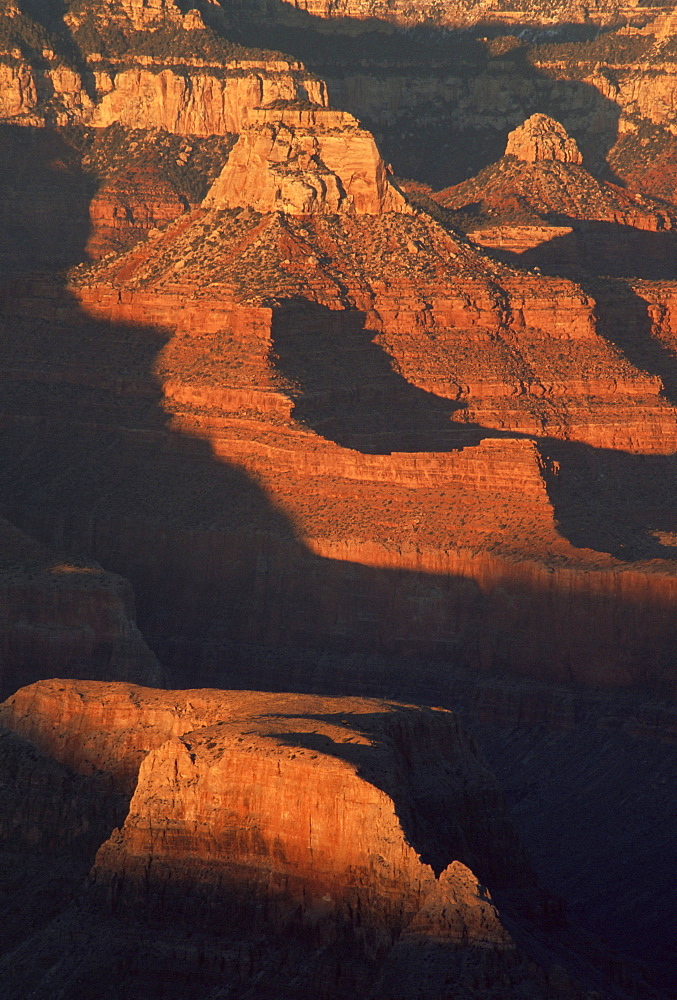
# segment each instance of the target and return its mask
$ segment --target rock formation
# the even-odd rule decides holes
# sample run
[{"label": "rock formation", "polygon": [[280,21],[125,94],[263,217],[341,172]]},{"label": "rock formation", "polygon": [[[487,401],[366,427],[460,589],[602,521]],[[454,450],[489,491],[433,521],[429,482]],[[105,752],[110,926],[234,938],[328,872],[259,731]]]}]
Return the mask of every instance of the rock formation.
[{"label": "rock formation", "polygon": [[[156,680],[157,664],[134,627],[129,586],[92,560],[132,582],[142,633],[182,693],[52,682],[22,692],[3,708],[0,881],[0,979],[6,999],[146,995],[163,988],[174,999],[329,997],[580,997],[576,976],[610,1000],[652,995],[592,940],[582,947],[554,899],[537,893],[494,786],[449,713],[377,703],[245,694],[247,688],[365,694],[451,706],[462,698],[470,716],[515,730],[486,740],[530,834],[543,874],[571,898],[591,932],[611,930],[624,952],[667,967],[656,911],[642,919],[641,906],[673,905],[660,877],[670,838],[664,834],[663,757],[633,744],[669,738],[669,709],[641,701],[675,696],[676,289],[674,283],[674,66],[670,20],[644,8],[624,27],[596,33],[590,24],[617,16],[600,4],[585,27],[539,31],[557,9],[484,10],[515,29],[473,27],[477,5],[438,11],[470,29],[397,31],[392,21],[419,19],[419,9],[345,4],[344,14],[387,16],[390,25],[317,20],[289,4],[258,11],[110,1],[71,5],[65,20],[27,4],[2,6],[1,82],[0,511],[49,548],[22,540],[6,569],[1,636],[8,689],[45,673]],[[651,872],[645,882],[604,880],[609,839],[623,846],[619,869]],[[606,780],[605,761],[624,751],[634,762],[625,792]],[[599,815],[635,802],[624,815],[633,834],[614,837]],[[525,961],[512,939],[534,947],[547,972]],[[592,831],[589,857],[576,838],[582,817]],[[243,688],[239,695],[197,691],[196,685]],[[390,180],[382,156],[412,183]],[[541,798],[558,819],[540,817]]]},{"label": "rock formation", "polygon": [[[565,22],[577,24],[614,24],[623,23],[645,9],[635,0],[618,3],[607,0],[598,0],[589,6],[581,3],[566,4],[561,0],[535,3],[519,0],[508,7],[499,0],[486,0],[480,5],[467,0],[451,0],[438,4],[432,9],[424,3],[406,3],[402,0],[390,3],[385,0],[293,0],[294,7],[320,18],[353,18],[361,20],[378,19],[406,25],[434,22],[438,26],[466,27],[474,24],[495,21],[508,24],[549,25]],[[667,4],[656,11],[663,13],[671,9]]]},{"label": "rock formation", "polygon": [[[371,949],[389,945],[422,909],[417,932],[458,944],[511,947],[511,942],[475,879],[459,861],[450,861],[440,882],[419,855],[436,860],[454,853],[452,829],[466,826],[458,811],[464,796],[475,796],[444,779],[445,765],[467,770],[434,716],[424,722],[402,710],[390,736],[387,716],[379,727],[379,705],[321,701],[250,695],[251,713],[237,718],[223,695],[220,712],[228,718],[164,743],[144,759],[125,825],[100,849],[93,874],[96,885],[114,888],[116,905],[134,910],[148,898],[149,878],[165,896],[162,905],[179,914],[185,886],[192,886],[188,920],[221,920],[235,909],[252,921],[252,930],[299,925],[327,942],[351,929]],[[448,830],[430,828],[427,841],[405,826],[415,809],[398,799],[397,784],[410,785],[404,761],[421,752],[420,743],[434,747],[434,760],[416,761],[415,770],[435,767],[436,780],[429,775],[429,794],[436,794],[440,816],[448,813]],[[359,725],[360,714],[375,714],[376,732]],[[426,826],[425,808],[417,807],[414,825]],[[482,836],[466,830],[460,836],[467,842]],[[168,878],[179,890],[174,900]],[[376,750],[382,763],[370,760]],[[240,695],[240,713],[247,700]]]},{"label": "rock formation", "polygon": [[505,153],[506,157],[511,155],[530,163],[546,161],[581,164],[583,159],[575,140],[569,136],[561,124],[545,114],[534,114],[519,127],[509,134]]},{"label": "rock formation", "polygon": [[60,558],[5,521],[0,521],[0,693],[5,695],[36,679],[61,675],[162,683],[163,671],[143,640],[135,624],[133,598],[129,584],[88,561],[71,561]]},{"label": "rock formation", "polygon": [[240,132],[248,120],[250,110],[263,104],[309,97],[320,105],[327,104],[326,89],[298,64],[262,61],[259,65],[251,64],[244,73],[237,64],[215,67],[215,73],[206,69],[188,78],[177,69],[169,68],[158,71],[143,68],[125,69],[99,74],[98,84],[101,97],[99,104],[85,120],[96,127],[105,127],[116,122],[131,128],[147,128],[164,129],[179,134],[202,136]]},{"label": "rock formation", "polygon": [[[78,907],[32,938],[33,962],[2,969],[8,999],[23,990],[59,986],[77,969],[84,989],[101,974],[103,934],[109,955],[123,956],[118,989],[132,988],[143,948],[158,948],[157,920],[171,917],[175,930],[189,925],[197,949],[181,957],[202,997],[215,987],[252,986],[259,980],[283,997],[299,997],[315,985],[340,998],[349,987],[366,989],[391,976],[406,951],[408,975],[419,969],[418,995],[433,996],[425,981],[435,969],[459,986],[480,983],[489,997],[498,997],[494,980],[544,996],[545,977],[518,953],[493,904],[486,882],[530,893],[534,883],[493,781],[455,717],[449,712],[371,701],[243,692],[189,691],[160,692],[133,686],[53,681],[23,689],[0,708],[2,777],[11,770],[20,783],[33,772],[15,762],[45,760],[43,775],[53,775],[49,793],[41,780],[7,818],[14,841],[34,836],[47,853],[77,836],[94,801],[100,806],[99,824],[90,820],[90,835],[115,814],[119,786],[133,792],[126,821],[100,848],[86,890],[87,926]],[[168,951],[155,964],[154,976],[170,975],[176,961]],[[110,923],[110,911],[132,922],[134,935],[123,935]],[[306,958],[290,981],[283,953],[291,948],[290,961]],[[318,945],[324,951],[321,967],[308,960]],[[484,871],[479,882],[459,855]],[[265,934],[266,950],[257,953],[253,943]],[[232,954],[250,953],[245,968]],[[50,966],[55,945],[60,948],[59,964]],[[115,782],[105,797],[107,775]],[[87,940],[89,955],[78,952]],[[7,821],[0,831],[8,840]]]},{"label": "rock formation", "polygon": [[[56,290],[29,284],[8,303],[7,322],[29,326],[31,314],[46,316],[50,337],[58,322],[74,356],[81,356],[93,325],[104,337],[111,374],[131,395],[104,388],[99,404],[109,416],[96,451],[111,455],[96,474],[107,486],[95,510],[56,485],[65,523],[41,499],[44,483],[39,463],[24,473],[33,495],[22,507],[21,523],[41,536],[86,551],[133,580],[144,628],[186,684],[191,682],[181,644],[194,641],[203,682],[225,677],[228,644],[288,649],[323,647],[346,621],[348,649],[459,655],[473,666],[502,664],[513,670],[590,683],[635,685],[639,676],[669,692],[674,682],[664,661],[671,646],[674,579],[665,522],[677,421],[660,379],[631,364],[598,329],[593,299],[572,282],[526,274],[496,264],[423,214],[303,216],[203,208],[121,257],[76,274],[67,303]],[[36,384],[26,360],[16,387],[31,412],[40,397],[54,427],[62,425],[63,412]],[[75,483],[92,443],[62,434],[52,447]],[[393,666],[396,691],[418,699],[430,683]],[[589,460],[613,484],[624,478],[627,507],[585,466]],[[66,421],[87,420],[89,396],[75,392]],[[635,478],[640,467],[665,469],[648,494]],[[46,330],[34,326],[21,343],[26,358],[39,348]],[[272,664],[263,661],[238,668],[270,685]],[[671,330],[668,307],[656,313],[656,344]],[[350,606],[358,592],[365,612],[357,641]],[[101,386],[100,375],[84,360],[77,378]],[[582,625],[573,650],[570,622],[591,617],[595,628]],[[250,552],[264,548],[266,561],[250,576]],[[144,322],[164,331],[159,342],[140,334]],[[323,503],[309,502],[305,482],[310,474]],[[33,430],[13,425],[28,454]],[[60,359],[53,358],[50,379],[63,378]],[[141,471],[134,481],[123,472],[130,461]],[[127,426],[144,434],[132,449]],[[389,578],[403,572],[393,600]],[[648,572],[644,559],[662,557]]]},{"label": "rock formation", "polygon": [[375,215],[391,211],[408,211],[405,199],[389,181],[372,135],[359,127],[359,123],[349,114],[315,106],[292,106],[274,105],[253,110],[249,115],[250,124],[243,131],[224,168],[205,199],[204,206],[213,209],[247,207],[259,212],[281,211],[288,215],[331,214],[347,212]]},{"label": "rock formation", "polygon": [[[484,169],[475,177],[431,195],[436,202],[458,214],[453,216],[466,230],[475,232],[478,242],[485,243],[479,230],[505,224],[505,240],[510,240],[510,230],[516,226],[533,226],[535,242],[568,236],[565,225],[605,223],[667,235],[677,228],[677,214],[673,207],[658,199],[650,198],[596,178],[582,166],[577,148],[568,148],[569,139],[563,129],[526,129],[526,125],[509,135],[504,158]],[[617,230],[617,252],[622,253],[624,243],[628,242],[628,255],[632,257],[632,232]],[[667,267],[670,253],[670,237],[666,239],[663,253]],[[608,264],[608,260],[600,254],[598,273]],[[641,266],[637,261],[628,260],[629,268]]]},{"label": "rock formation", "polygon": [[197,136],[222,135],[239,131],[250,108],[277,100],[309,99],[320,105],[328,104],[326,85],[305,70],[302,64],[279,53],[251,50],[227,42],[204,23],[195,9],[183,14],[172,0],[144,2],[108,0],[94,5],[72,5],[59,29],[48,31],[33,11],[0,11],[0,22],[5,28],[4,38],[15,41],[2,52],[0,107],[0,120],[25,125],[91,125],[100,129],[116,123],[132,128],[160,129]]}]

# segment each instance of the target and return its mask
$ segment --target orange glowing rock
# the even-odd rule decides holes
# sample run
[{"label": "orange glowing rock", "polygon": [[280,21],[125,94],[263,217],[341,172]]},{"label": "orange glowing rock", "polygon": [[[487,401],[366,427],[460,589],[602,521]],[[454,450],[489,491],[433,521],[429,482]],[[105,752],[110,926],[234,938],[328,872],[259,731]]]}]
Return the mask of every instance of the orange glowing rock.
[{"label": "orange glowing rock", "polygon": [[205,199],[204,206],[213,209],[248,207],[260,212],[280,211],[293,215],[346,213],[376,215],[389,211],[411,212],[404,198],[388,178],[386,170],[371,133],[359,127],[357,120],[348,113],[317,106],[291,105],[284,107],[273,106],[254,109],[226,165]]},{"label": "orange glowing rock", "polygon": [[92,876],[96,891],[118,908],[159,907],[179,913],[188,904],[192,920],[222,920],[239,911],[260,926],[284,928],[294,921],[329,941],[348,930],[370,948],[389,946],[406,930],[413,937],[455,945],[505,949],[514,947],[488,895],[468,866],[481,870],[483,882],[531,886],[531,875],[515,833],[507,822],[496,784],[477,756],[474,745],[451,712],[362,699],[204,690],[160,691],[121,684],[48,681],[21,690],[0,707],[0,725],[36,745],[42,753],[79,774],[109,776],[113,789],[134,790],[125,824],[100,848]]}]

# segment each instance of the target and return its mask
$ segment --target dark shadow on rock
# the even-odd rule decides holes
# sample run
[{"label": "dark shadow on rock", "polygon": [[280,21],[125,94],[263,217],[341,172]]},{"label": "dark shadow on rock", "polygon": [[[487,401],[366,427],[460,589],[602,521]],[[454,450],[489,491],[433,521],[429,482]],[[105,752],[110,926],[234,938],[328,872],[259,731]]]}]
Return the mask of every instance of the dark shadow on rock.
[{"label": "dark shadow on rock", "polygon": [[[379,714],[355,714],[305,715],[301,717],[364,734],[365,742],[340,742],[322,733],[294,732],[268,733],[272,738],[289,747],[301,747],[348,762],[364,780],[385,792],[392,800],[406,838],[425,864],[429,864],[438,876],[453,860],[459,860],[473,871],[481,882],[497,887],[504,883],[533,887],[529,864],[513,831],[506,818],[505,805],[492,777],[478,757],[475,772],[461,780],[443,746],[433,750],[429,744],[431,727],[442,733],[442,726],[435,727],[435,713],[429,709],[398,706],[395,712]],[[471,739],[460,728],[457,737],[463,750],[474,756],[475,749]],[[296,718],[274,715],[267,718]]]},{"label": "dark shadow on rock", "polygon": [[[607,552],[622,560],[674,558],[674,548],[659,541],[655,530],[675,531],[671,506],[677,481],[677,461],[669,456],[641,456],[569,441],[452,422],[458,404],[415,387],[394,370],[392,359],[377,342],[375,332],[364,328],[364,314],[357,311],[337,311],[303,300],[287,302],[274,310],[272,330],[274,361],[279,373],[293,387],[294,417],[323,437],[365,454],[387,454],[391,452],[449,452],[476,445],[484,438],[531,438],[549,461],[544,474],[561,533],[575,546]],[[621,297],[615,343],[623,349],[632,336],[626,329],[632,314]],[[638,356],[644,343],[655,343],[641,323],[635,352],[625,352],[633,363],[646,368],[646,358]],[[643,301],[629,296],[641,321]],[[600,308],[601,333],[608,333],[603,304]]]},{"label": "dark shadow on rock", "polygon": [[615,345],[637,369],[659,377],[663,384],[663,394],[673,405],[677,405],[677,356],[653,335],[649,304],[632,286],[630,279],[673,281],[677,278],[677,232],[651,232],[617,224],[598,222],[587,223],[561,218],[557,224],[570,224],[575,228],[571,234],[557,237],[521,254],[496,254],[528,268],[539,267],[543,273],[573,278],[596,300],[597,332]]},{"label": "dark shadow on rock", "polygon": [[674,281],[677,277],[677,233],[672,231],[650,231],[615,223],[599,221],[585,221],[564,216],[549,216],[548,223],[559,226],[569,226],[573,230],[570,234],[559,236],[521,254],[503,253],[505,261],[527,268],[539,267],[543,273],[569,277],[579,281],[595,277]]},{"label": "dark shadow on rock", "polygon": [[[269,655],[267,676],[257,653],[235,681],[250,689],[271,676],[278,687],[398,696],[405,688],[422,699],[447,700],[447,663],[503,665],[507,673],[524,668],[524,621],[541,631],[529,632],[539,658],[561,681],[560,634],[571,617],[596,628],[597,606],[586,594],[544,593],[519,581],[512,590],[510,580],[487,595],[470,576],[391,570],[343,560],[318,558],[301,540],[288,518],[246,472],[216,460],[208,443],[171,431],[154,365],[169,334],[152,326],[109,322],[85,314],[54,270],[50,278],[26,276],[32,269],[51,266],[56,271],[81,258],[88,233],[88,188],[72,188],[70,174],[48,157],[35,157],[22,173],[8,179],[4,199],[27,205],[34,190],[52,191],[56,222],[49,217],[49,201],[37,204],[30,227],[21,230],[18,209],[8,217],[4,276],[22,274],[3,288],[0,465],[0,509],[43,541],[89,557],[129,577],[137,593],[140,626],[159,652],[174,651],[172,682],[177,686],[234,684],[233,663],[217,655],[206,665],[201,658],[209,643],[224,637],[237,649],[256,644]],[[407,414],[433,423],[436,434],[451,405],[397,384]],[[651,650],[653,640],[651,611],[618,602],[616,626],[635,612],[632,626]],[[418,804],[427,824],[445,823],[433,788]],[[351,317],[343,332],[361,343],[363,324]],[[394,376],[385,355],[374,363],[386,382]],[[30,150],[31,132],[15,133],[18,150]],[[321,672],[317,651],[338,651]],[[379,656],[379,673],[369,674],[371,651]],[[297,378],[305,373],[304,361],[295,354]],[[354,650],[367,649],[367,657],[349,662]],[[46,131],[35,140],[37,144],[55,141]],[[432,635],[428,624],[431,608],[438,625]],[[645,469],[630,457],[629,474]],[[58,256],[58,234],[63,228],[65,247]],[[62,959],[61,940],[56,936],[56,962]],[[396,433],[408,433],[408,420]]]},{"label": "dark shadow on rock", "polygon": [[520,436],[482,428],[475,424],[452,423],[453,414],[465,405],[416,387],[396,371],[391,357],[376,343],[377,333],[365,327],[365,314],[357,310],[332,310],[318,304],[299,299],[286,302],[273,310],[272,334],[274,363],[278,372],[291,387],[295,419],[330,440],[363,453],[386,454],[393,452],[446,452],[476,445],[485,437]]},{"label": "dark shadow on rock", "polygon": [[[677,406],[677,355],[652,335],[652,321],[649,311],[649,303],[628,284],[619,280],[599,279],[588,286],[597,301],[598,332],[617,346],[635,367],[659,377],[663,384],[663,394],[673,406]],[[677,251],[677,242],[673,241],[673,247]]]},{"label": "dark shadow on rock", "polygon": [[96,188],[95,182],[82,171],[78,156],[59,133],[49,128],[33,128],[0,123],[0,279],[37,271],[56,272],[86,260],[85,247],[90,230],[89,205]]},{"label": "dark shadow on rock", "polygon": [[[559,530],[575,546],[608,553],[624,561],[659,559],[675,560],[676,546],[659,541],[663,533],[673,535],[677,530],[677,517],[674,510],[674,499],[677,489],[677,455],[637,455],[611,449],[597,448],[578,442],[547,438],[540,441],[541,452],[551,461],[546,467],[546,482]],[[552,474],[553,462],[558,472]]]},{"label": "dark shadow on rock", "polygon": [[[537,69],[529,59],[526,37],[540,39],[539,30],[516,24],[481,24],[466,30],[424,25],[403,27],[375,18],[360,22],[350,18],[318,18],[281,0],[268,0],[264,10],[257,2],[244,2],[234,10],[224,4],[228,37],[246,45],[282,50],[296,57],[328,83],[332,104],[356,115],[375,135],[385,159],[393,164],[396,175],[416,179],[438,190],[466,179],[503,156],[507,134],[534,113],[545,113],[561,122],[578,143],[588,169],[610,181],[614,177],[605,157],[617,138],[620,108],[594,87],[578,79],[558,80]],[[493,56],[485,38],[501,35],[522,36],[521,44]],[[561,38],[582,38],[591,27],[572,24],[556,26]],[[543,29],[543,40],[553,41],[552,24]],[[498,129],[495,122],[497,111],[506,123]]]}]

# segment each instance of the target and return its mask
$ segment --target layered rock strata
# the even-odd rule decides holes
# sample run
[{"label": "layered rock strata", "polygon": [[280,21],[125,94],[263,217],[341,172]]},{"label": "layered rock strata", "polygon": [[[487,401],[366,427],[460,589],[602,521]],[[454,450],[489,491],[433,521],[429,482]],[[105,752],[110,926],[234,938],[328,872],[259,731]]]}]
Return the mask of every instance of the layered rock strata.
[{"label": "layered rock strata", "polygon": [[[441,829],[430,829],[428,844],[402,825],[426,826],[426,806],[412,807],[391,799],[399,782],[410,783],[402,767],[408,753],[427,757],[426,744],[435,749],[437,781],[429,781],[428,794],[437,796],[441,814],[448,811],[451,826],[466,826],[452,802],[459,795],[442,776],[446,765],[463,766],[438,726],[438,716],[425,721],[402,711],[391,735],[379,727],[379,706],[366,703],[379,729],[373,733],[360,727],[354,705],[289,698],[249,695],[252,715],[234,719],[226,700],[220,711],[229,718],[165,743],[143,760],[125,826],[100,849],[93,874],[96,883],[114,891],[118,907],[122,893],[125,908],[151,903],[149,891],[164,895],[162,906],[180,912],[182,893],[191,894],[184,916],[196,922],[205,907],[208,919],[223,919],[235,907],[251,914],[254,927],[301,925],[328,942],[351,928],[371,950],[390,945],[421,910],[418,931],[457,944],[508,947],[512,945],[488,899],[483,903],[478,882],[459,861],[451,861],[438,878],[418,854],[437,860],[456,850]],[[269,901],[263,914],[260,901]]]},{"label": "layered rock strata", "polygon": [[[113,791],[138,798],[139,810],[157,808],[145,797],[154,784],[143,776],[178,752],[185,765],[196,739],[215,770],[211,779],[205,766],[199,783],[223,786],[217,800],[199,791],[200,810],[220,810],[228,799],[225,788],[235,797],[248,794],[257,782],[237,775],[236,760],[244,768],[248,757],[273,774],[285,744],[284,764],[312,777],[315,769],[335,764],[348,781],[370,782],[393,799],[409,839],[438,874],[452,859],[450,851],[478,869],[482,877],[499,885],[512,881],[530,885],[529,866],[504,812],[504,808],[493,779],[479,759],[475,745],[453,713],[356,698],[323,698],[315,696],[201,689],[165,691],[128,684],[49,679],[21,689],[0,706],[0,724],[75,774],[105,778]],[[230,822],[235,832],[246,820],[214,815],[214,821],[195,827],[194,856],[211,852],[204,836]],[[295,823],[294,810],[287,814],[265,798],[275,789],[261,787],[260,823],[272,823],[278,813],[284,822]],[[317,825],[318,849],[328,853],[335,825],[327,821]],[[138,821],[129,816],[128,837],[154,838],[151,823],[134,832]],[[302,823],[288,826],[287,835],[294,841],[307,835]],[[359,838],[346,835],[345,852],[364,850]],[[154,851],[182,852],[178,840],[172,848],[155,841]],[[295,785],[293,777],[280,785],[291,796]],[[316,801],[316,810],[335,807],[330,795],[326,804]],[[419,807],[398,798],[411,792]],[[495,845],[489,853],[482,846],[488,837]],[[189,796],[196,782],[188,780],[184,792]],[[396,849],[410,858],[404,840]],[[179,811],[185,806],[178,797],[174,804]],[[349,809],[350,795],[341,808]]]},{"label": "layered rock strata", "polygon": [[[393,688],[415,698],[444,686],[438,669],[412,675],[394,656],[452,656],[474,666],[497,666],[598,684],[658,684],[670,691],[671,609],[675,600],[668,518],[675,416],[659,378],[639,369],[599,329],[592,299],[573,283],[530,275],[497,265],[423,215],[282,216],[232,210],[196,212],[120,260],[107,260],[79,277],[70,301],[48,285],[28,284],[13,294],[7,315],[22,333],[21,350],[6,361],[13,402],[7,468],[22,456],[24,485],[11,491],[24,523],[42,536],[85,551],[133,579],[144,629],[185,684],[189,660],[211,684],[255,670],[260,683],[276,684],[274,659],[260,658],[257,649],[300,650],[335,643],[373,657],[389,651]],[[31,449],[37,397],[59,432],[47,464]],[[87,489],[74,494],[49,468],[70,468],[70,483],[82,482],[83,464],[93,452],[109,455]],[[61,358],[45,352],[58,322],[78,363],[65,370]],[[297,668],[316,685],[332,684],[331,670],[314,659]],[[105,353],[107,375],[86,361],[92,336]],[[39,386],[30,359],[39,357],[49,385],[62,385],[55,396]],[[368,691],[383,674],[356,668],[354,680]]]},{"label": "layered rock strata", "polygon": [[[602,685],[646,683],[672,691],[672,668],[664,667],[672,639],[674,584],[669,510],[677,423],[661,338],[667,318],[648,328],[637,300],[620,336],[589,290],[567,280],[529,275],[489,259],[452,230],[409,208],[389,181],[372,140],[351,118],[304,102],[275,102],[257,110],[203,206],[126,254],[74,275],[67,292],[37,280],[12,288],[6,304],[6,413],[13,432],[6,445],[8,471],[22,463],[22,478],[7,484],[7,506],[41,536],[86,551],[130,576],[141,601],[143,626],[185,684],[188,664],[213,682],[232,667],[226,649],[262,646],[290,650],[331,646],[459,658],[473,666],[499,665]],[[550,123],[549,147],[573,156],[571,143]],[[520,167],[583,171],[581,164],[553,160]],[[418,698],[430,679],[409,678]],[[256,676],[270,684],[271,662]]]},{"label": "layered rock strata", "polygon": [[[564,22],[579,24],[619,24],[640,14],[666,14],[672,10],[668,5],[650,9],[635,1],[619,4],[601,0],[590,5],[555,3],[512,3],[510,7],[498,0],[486,0],[481,5],[466,0],[454,0],[436,5],[433,10],[423,3],[406,4],[401,0],[395,3],[378,0],[293,0],[294,7],[320,18],[353,18],[362,20],[377,19],[407,25],[430,23],[431,17],[438,26],[466,27],[477,23],[497,21],[504,24],[533,25],[549,25]],[[259,5],[253,5],[256,11]]]},{"label": "layered rock strata", "polygon": [[372,136],[348,113],[312,106],[255,108],[249,115],[249,124],[240,136],[225,167],[204,201],[205,208],[220,209],[248,207],[259,212],[281,211],[287,215],[332,214],[347,212],[375,215],[385,212],[409,210],[404,198],[387,178],[386,169]]},{"label": "layered rock strata", "polygon": [[151,4],[106,2],[71,8],[62,21],[40,18],[36,11],[10,5],[0,13],[6,41],[0,54],[0,120],[21,125],[90,125],[101,128],[116,123],[132,128],[162,129],[179,134],[202,136],[239,132],[250,108],[277,100],[309,99],[320,105],[327,105],[327,86],[295,60],[278,53],[247,49],[230,43],[205,25],[198,11],[192,9],[184,15],[175,3],[159,1]]},{"label": "layered rock strata", "polygon": [[[564,222],[594,225],[599,222],[657,233],[667,233],[677,228],[677,215],[667,204],[595,178],[582,166],[582,157],[575,142],[558,122],[543,115],[534,115],[515,131],[509,134],[504,157],[469,180],[437,193],[433,197],[440,204],[461,214],[477,214],[478,220],[494,225],[503,218],[506,223],[506,240],[510,240],[510,225],[531,223],[534,230],[532,245],[549,222],[554,232],[542,235],[542,241],[555,238],[564,241],[570,233],[556,225]],[[631,243],[632,233],[618,229],[614,239],[622,250],[623,242]],[[609,265],[600,254],[599,269]],[[481,230],[475,230],[478,240],[482,244]],[[666,242],[664,253],[668,257],[670,249]]]},{"label": "layered rock strata", "polygon": [[[414,198],[430,197],[449,212],[449,218],[459,223],[476,243],[495,250],[500,258],[551,274],[575,277],[594,294],[596,276],[619,278],[673,278],[677,223],[676,211],[664,201],[627,190],[617,185],[594,178],[577,159],[567,161],[567,134],[559,124],[539,122],[535,134],[528,122],[509,137],[505,157],[470,179],[433,195],[412,184]],[[632,308],[624,323],[632,322]],[[626,290],[626,299],[633,296]]]},{"label": "layered rock strata", "polygon": [[581,164],[583,159],[575,140],[570,137],[562,125],[547,115],[535,114],[526,120],[523,125],[509,134],[505,154],[531,163],[545,160]]},{"label": "layered rock strata", "polygon": [[[41,824],[42,850],[77,832],[92,800],[109,784],[111,804],[122,788],[132,797],[127,818],[99,850],[82,903],[32,938],[33,962],[24,964],[19,946],[11,969],[0,959],[8,997],[61,984],[77,969],[81,987],[96,981],[106,963],[102,943],[120,964],[120,989],[138,988],[136,966],[147,947],[157,956],[153,971],[157,982],[171,973],[180,958],[200,996],[218,987],[275,990],[283,997],[299,997],[314,986],[334,998],[351,988],[376,989],[394,976],[405,951],[409,972],[419,968],[418,995],[433,996],[439,976],[496,997],[495,980],[545,996],[546,977],[518,953],[491,900],[487,882],[530,896],[535,884],[491,776],[481,764],[472,743],[450,712],[366,700],[203,690],[160,692],[129,685],[52,681],[25,688],[0,707],[1,747],[23,745],[23,757],[45,755],[45,773],[60,775],[48,796],[38,782],[39,810],[29,794],[13,816],[13,836],[30,835],[31,822]],[[168,948],[158,950],[157,920],[173,916]],[[134,934],[123,934],[109,916],[111,911],[131,922]],[[309,959],[319,945],[323,952],[322,968]],[[289,980],[285,952],[299,966]],[[472,859],[482,874],[480,882],[464,862]],[[17,755],[0,757],[4,775]],[[253,945],[265,935],[264,952]],[[87,907],[86,928],[80,905]]]},{"label": "layered rock strata", "polygon": [[164,129],[179,134],[202,136],[241,132],[248,121],[250,111],[258,106],[280,100],[311,99],[322,107],[328,103],[325,85],[304,71],[301,64],[262,62],[258,66],[254,63],[243,72],[238,65],[224,67],[211,75],[207,70],[187,76],[174,69],[165,69],[158,73],[148,69],[139,68],[99,74],[98,87],[102,98],[85,122],[96,127],[105,127],[116,122],[128,127]]}]

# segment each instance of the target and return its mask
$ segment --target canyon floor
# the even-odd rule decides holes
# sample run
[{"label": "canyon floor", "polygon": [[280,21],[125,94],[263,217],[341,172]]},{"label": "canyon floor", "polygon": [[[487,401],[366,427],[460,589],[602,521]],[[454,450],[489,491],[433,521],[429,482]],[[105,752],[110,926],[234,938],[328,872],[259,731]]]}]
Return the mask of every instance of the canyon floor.
[{"label": "canyon floor", "polygon": [[675,996],[677,588],[677,144],[675,15],[672,8],[599,4],[587,11],[544,5],[447,4],[238,5],[101,0],[52,5],[3,0],[0,9],[0,792],[0,1000],[250,1000],[365,997],[375,1000],[666,1000]]}]

